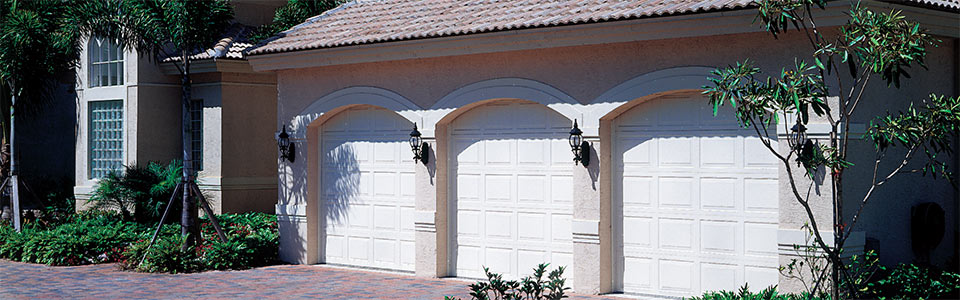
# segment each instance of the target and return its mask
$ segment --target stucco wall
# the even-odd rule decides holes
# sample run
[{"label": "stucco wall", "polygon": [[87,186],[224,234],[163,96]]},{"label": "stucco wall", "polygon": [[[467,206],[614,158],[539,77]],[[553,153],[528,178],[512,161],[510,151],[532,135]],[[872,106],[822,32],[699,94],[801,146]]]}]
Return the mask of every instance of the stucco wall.
[{"label": "stucco wall", "polygon": [[[651,74],[672,74],[670,70],[723,66],[747,59],[770,74],[793,65],[794,57],[807,58],[811,51],[805,36],[795,33],[783,34],[777,41],[763,32],[670,39],[453,56],[282,70],[278,71],[278,124],[293,124],[299,138],[311,136],[302,119],[307,115],[326,112],[335,113],[335,104],[326,111],[314,111],[318,103],[345,89],[375,88],[409,101],[418,108],[403,108],[400,113],[410,120],[423,120],[423,131],[442,139],[441,127],[433,127],[439,120],[428,117],[432,112],[446,108],[437,103],[453,93],[464,93],[464,87],[506,78],[516,82],[521,79],[543,84],[541,91],[552,90],[579,103],[570,115],[585,119],[583,127],[587,135],[604,137],[602,114],[634,98],[603,98],[623,83]],[[878,250],[884,264],[914,261],[908,225],[910,206],[921,201],[937,201],[947,210],[948,233],[933,255],[932,262],[942,265],[954,249],[957,224],[957,192],[944,181],[935,182],[909,175],[884,187],[887,192],[873,200],[857,231],[864,231],[868,246]],[[940,37],[945,41],[937,47],[929,47],[928,70],[912,69],[913,78],[902,81],[902,89],[887,89],[884,83],[874,79],[856,123],[865,123],[876,113],[901,109],[911,100],[923,99],[931,92],[958,95],[956,39]],[[309,196],[315,188],[308,183],[313,173],[311,145],[300,142],[297,155],[308,160],[280,166],[280,199],[278,211],[299,223],[288,224],[310,235],[298,236],[288,247],[312,252],[314,227],[306,222],[315,208]],[[794,202],[781,167],[780,196],[780,230],[797,231],[806,221],[806,215]],[[829,180],[819,187],[824,198],[815,200],[814,210],[821,218],[822,227],[830,219],[829,186]],[[576,180],[574,190],[585,193],[579,198],[592,199],[598,193],[603,201],[605,183],[601,183],[599,192],[590,180]],[[844,186],[852,199],[863,192],[863,172],[851,171]],[[864,159],[872,158],[871,146],[856,141],[850,150],[858,167],[869,165]],[[586,219],[600,219],[600,224],[605,224],[603,211],[610,208],[601,205],[580,213]],[[437,163],[436,198],[444,200],[443,163]],[[287,259],[303,263],[316,263],[315,253],[288,253]],[[444,210],[437,207],[434,225],[438,231],[445,225]],[[508,96],[479,93],[477,101]],[[594,248],[583,248],[582,255],[593,256]],[[598,271],[577,268],[578,276]],[[437,140],[438,152],[444,152],[444,141]],[[610,236],[601,225],[600,240]],[[844,207],[851,211],[856,205],[848,202]],[[442,267],[427,268],[443,274]],[[897,226],[890,226],[890,219],[898,220]],[[609,253],[609,245],[597,247]],[[584,289],[590,291],[607,289],[600,287]],[[808,187],[808,181],[801,179],[801,186]],[[830,228],[827,224],[823,234],[829,235]],[[440,244],[424,236],[423,241]],[[670,86],[668,78],[659,85]],[[445,234],[437,233],[435,238],[442,239]],[[830,79],[829,83],[835,90],[836,86]]]}]

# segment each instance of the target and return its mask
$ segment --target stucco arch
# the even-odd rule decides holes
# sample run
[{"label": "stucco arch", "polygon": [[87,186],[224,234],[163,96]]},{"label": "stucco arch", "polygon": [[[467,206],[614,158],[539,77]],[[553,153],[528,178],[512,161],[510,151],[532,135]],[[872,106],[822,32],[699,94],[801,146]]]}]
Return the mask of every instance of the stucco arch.
[{"label": "stucco arch", "polygon": [[610,89],[599,96],[590,103],[589,117],[585,121],[584,127],[593,128],[598,128],[600,119],[612,118],[624,111],[649,99],[671,94],[697,92],[701,91],[703,86],[710,84],[707,78],[714,67],[702,66],[685,66],[659,70],[643,74],[628,80]]},{"label": "stucco arch", "polygon": [[582,105],[572,97],[552,86],[535,80],[520,78],[497,78],[478,82],[464,86],[455,90],[442,98],[430,108],[430,112],[425,117],[426,125],[433,129],[438,123],[447,122],[453,119],[451,113],[466,111],[462,108],[476,107],[475,103],[484,102],[500,99],[519,99],[542,104],[571,120],[583,118],[583,113],[577,106]]},{"label": "stucco arch", "polygon": [[338,112],[359,105],[371,105],[384,108],[394,112],[413,123],[423,124],[423,118],[420,112],[422,109],[411,101],[392,91],[377,87],[363,86],[354,86],[335,91],[316,100],[310,105],[295,116],[290,122],[295,137],[303,138],[307,130],[297,130],[318,126]]}]

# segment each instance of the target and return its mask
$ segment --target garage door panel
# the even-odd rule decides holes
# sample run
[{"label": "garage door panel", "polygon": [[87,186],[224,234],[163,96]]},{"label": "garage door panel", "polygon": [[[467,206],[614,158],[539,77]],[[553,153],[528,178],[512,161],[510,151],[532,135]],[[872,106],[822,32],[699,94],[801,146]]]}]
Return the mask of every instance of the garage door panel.
[{"label": "garage door panel", "polygon": [[[746,137],[744,143],[744,163],[746,168],[775,168],[779,165],[779,160],[771,154],[769,150],[758,137]],[[779,150],[777,140],[771,141],[771,147]]]},{"label": "garage door panel", "polygon": [[706,252],[733,254],[737,254],[737,241],[741,240],[738,236],[737,232],[742,232],[740,224],[735,221],[728,221],[719,220],[715,221],[702,221],[700,224],[700,230],[701,234],[700,239],[701,251]]},{"label": "garage door panel", "polygon": [[777,281],[776,273],[763,273],[778,267],[776,250],[778,201],[777,163],[759,140],[751,137],[753,132],[738,128],[727,114],[715,119],[702,98],[656,100],[637,106],[618,117],[614,134],[614,174],[615,207],[619,210],[620,258],[623,289],[627,292],[674,296],[690,296],[721,288],[736,288],[749,281],[747,267],[756,277],[767,274]]},{"label": "garage door panel", "polygon": [[737,148],[740,144],[737,137],[714,137],[710,138],[704,138],[700,139],[701,147],[700,146],[701,168],[730,168],[738,166],[738,154],[743,151]]},{"label": "garage door panel", "polygon": [[700,178],[700,200],[701,208],[705,210],[738,210],[737,191],[741,181],[736,178],[711,178]]},{"label": "garage door panel", "polygon": [[360,108],[344,111],[323,124],[320,136],[323,151],[321,163],[321,183],[324,193],[322,201],[325,217],[323,246],[324,262],[396,270],[412,271],[414,267],[412,260],[403,257],[412,255],[414,235],[413,228],[414,189],[415,175],[412,163],[403,163],[402,155],[411,124],[400,116],[384,109],[370,108]]},{"label": "garage door panel", "polygon": [[517,278],[522,274],[528,274],[537,263],[550,262],[555,256],[568,262],[572,260],[571,231],[572,209],[572,156],[566,141],[570,121],[538,104],[511,102],[479,107],[458,117],[452,124],[451,168],[457,202],[455,206],[456,223],[456,275],[463,277],[483,277],[480,266],[487,266],[509,278]]}]

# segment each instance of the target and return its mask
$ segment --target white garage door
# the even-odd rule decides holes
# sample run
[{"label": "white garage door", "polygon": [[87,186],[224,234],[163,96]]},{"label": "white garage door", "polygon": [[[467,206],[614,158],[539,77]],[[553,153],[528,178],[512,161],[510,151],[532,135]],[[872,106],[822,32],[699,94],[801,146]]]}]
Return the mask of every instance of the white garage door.
[{"label": "white garage door", "polygon": [[323,153],[321,169],[323,176],[320,183],[323,188],[322,213],[325,218],[324,239],[321,256],[328,263],[396,270],[413,271],[415,261],[413,220],[415,192],[415,170],[407,140],[413,124],[393,112],[380,108],[364,107],[343,112],[323,124],[321,136]]},{"label": "white garage door", "polygon": [[[451,206],[455,233],[453,251],[456,275],[460,277],[483,278],[483,266],[511,278],[530,274],[537,264],[547,262],[553,267],[572,264],[571,226],[572,210],[572,155],[565,141],[572,121],[541,105],[524,102],[500,102],[476,108],[458,117],[452,125],[450,159],[452,188],[455,201]],[[565,274],[568,278],[574,273],[569,267]]]},{"label": "white garage door", "polygon": [[663,98],[642,104],[621,115],[615,122],[614,169],[614,201],[617,236],[621,237],[614,257],[623,281],[618,283],[625,292],[653,295],[678,296],[696,295],[709,290],[735,290],[747,281],[752,288],[762,288],[778,282],[777,260],[778,188],[776,160],[755,136],[753,131],[740,129],[729,111],[715,118],[705,99],[698,97]]}]

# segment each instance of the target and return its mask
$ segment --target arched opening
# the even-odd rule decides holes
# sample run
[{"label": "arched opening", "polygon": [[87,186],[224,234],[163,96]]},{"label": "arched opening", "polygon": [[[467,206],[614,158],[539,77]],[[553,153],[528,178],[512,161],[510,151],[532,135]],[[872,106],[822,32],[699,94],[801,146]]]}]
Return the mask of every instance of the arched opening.
[{"label": "arched opening", "polygon": [[307,145],[317,145],[308,155],[309,198],[318,214],[307,221],[316,224],[318,262],[406,272],[411,272],[415,269],[414,239],[415,167],[407,141],[412,124],[408,119],[389,109],[367,104],[355,104],[333,108],[308,124]]},{"label": "arched opening", "polygon": [[776,161],[766,150],[753,131],[739,127],[731,108],[725,107],[714,116],[713,109],[698,90],[679,90],[652,94],[632,100],[612,110],[600,120],[601,139],[611,141],[601,152],[602,160],[609,162],[601,172],[601,182],[605,182],[611,209],[614,290],[630,293],[678,296],[682,297],[696,295],[708,290],[734,289],[747,282],[752,286],[766,286],[777,283],[778,174]]},{"label": "arched opening", "polygon": [[573,207],[573,170],[572,155],[566,141],[572,120],[540,103],[512,98],[499,98],[473,102],[449,113],[437,123],[438,151],[438,210],[442,219],[436,228],[446,228],[447,252],[447,274],[458,277],[473,278],[483,277],[483,266],[511,278],[516,278],[529,274],[538,263],[551,262],[551,266],[573,266],[571,227]]}]

